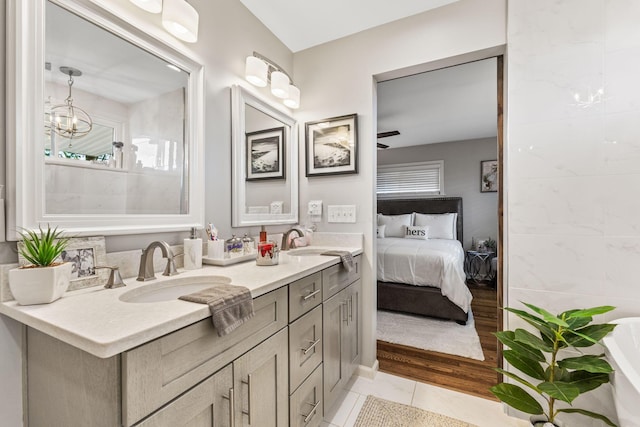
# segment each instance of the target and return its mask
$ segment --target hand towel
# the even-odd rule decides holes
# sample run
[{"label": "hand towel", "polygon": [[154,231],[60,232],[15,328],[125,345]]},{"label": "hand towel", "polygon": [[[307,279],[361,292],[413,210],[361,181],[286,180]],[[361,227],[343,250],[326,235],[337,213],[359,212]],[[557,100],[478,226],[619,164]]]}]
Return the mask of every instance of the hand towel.
[{"label": "hand towel", "polygon": [[253,299],[248,288],[241,286],[222,284],[218,284],[213,287],[197,292],[179,297],[182,300],[204,304],[208,304],[212,317],[213,324],[217,331],[219,336],[227,335],[240,326],[246,321],[253,317],[254,313],[253,306]]},{"label": "hand towel", "polygon": [[332,256],[340,256],[343,267],[349,272],[354,268],[354,262],[352,257],[351,252],[347,251],[335,250],[328,251],[321,253],[321,255]]}]

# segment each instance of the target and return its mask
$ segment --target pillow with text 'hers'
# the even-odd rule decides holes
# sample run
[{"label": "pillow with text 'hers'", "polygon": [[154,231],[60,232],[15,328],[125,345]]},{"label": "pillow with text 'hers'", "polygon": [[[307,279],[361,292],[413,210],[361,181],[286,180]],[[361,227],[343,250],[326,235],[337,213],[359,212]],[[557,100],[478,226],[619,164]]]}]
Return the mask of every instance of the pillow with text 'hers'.
[{"label": "pillow with text 'hers'", "polygon": [[457,239],[457,230],[456,226],[458,213],[430,214],[415,213],[414,226],[425,226],[429,228],[428,235],[428,239],[450,239],[454,240]]},{"label": "pillow with text 'hers'", "polygon": [[429,227],[425,226],[406,226],[405,238],[421,240],[427,240],[429,237]]},{"label": "pillow with text 'hers'", "polygon": [[385,225],[384,233],[384,237],[404,237],[406,227],[411,226],[413,222],[413,214],[389,215],[378,214],[377,222],[379,226]]}]

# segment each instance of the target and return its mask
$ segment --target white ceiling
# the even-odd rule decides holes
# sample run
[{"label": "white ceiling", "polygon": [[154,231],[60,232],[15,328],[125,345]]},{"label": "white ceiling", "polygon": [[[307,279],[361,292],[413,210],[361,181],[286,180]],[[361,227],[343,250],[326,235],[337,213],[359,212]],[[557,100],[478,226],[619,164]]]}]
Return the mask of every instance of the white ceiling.
[{"label": "white ceiling", "polygon": [[435,143],[493,137],[497,136],[497,62],[496,57],[484,60],[464,64],[379,83],[377,88],[378,102],[378,132],[398,130],[401,135],[378,139],[379,143],[388,145],[392,148]]},{"label": "white ceiling", "polygon": [[294,53],[329,41],[334,40],[374,27],[448,4],[459,0],[324,0],[320,1],[290,0],[239,0]]}]

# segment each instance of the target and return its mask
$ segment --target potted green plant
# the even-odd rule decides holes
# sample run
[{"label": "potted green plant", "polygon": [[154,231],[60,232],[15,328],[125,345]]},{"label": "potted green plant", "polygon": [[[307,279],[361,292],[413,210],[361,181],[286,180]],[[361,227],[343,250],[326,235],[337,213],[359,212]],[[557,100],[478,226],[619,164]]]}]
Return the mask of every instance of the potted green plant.
[{"label": "potted green plant", "polygon": [[40,304],[53,302],[62,296],[69,286],[72,267],[72,263],[64,263],[59,261],[59,257],[66,247],[69,239],[62,236],[63,231],[47,226],[46,231],[39,227],[39,231],[33,230],[24,230],[18,233],[22,239],[18,244],[18,250],[20,254],[28,264],[9,270],[9,286],[16,301],[21,305]]},{"label": "potted green plant", "polygon": [[[524,375],[497,368],[499,372],[515,381],[515,383],[501,383],[489,389],[495,396],[508,405],[518,410],[532,415],[531,422],[533,426],[542,426],[546,423],[560,427],[557,415],[565,413],[576,413],[598,419],[610,426],[617,426],[604,415],[571,406],[575,398],[608,382],[612,368],[604,358],[604,354],[584,354],[580,349],[599,344],[601,339],[615,328],[615,324],[592,324],[593,316],[609,312],[615,308],[610,306],[603,306],[586,309],[569,310],[556,315],[534,305],[523,303],[531,312],[510,308],[504,308],[537,329],[537,335],[524,329],[506,330],[495,334],[499,341],[510,348],[503,351],[504,357],[510,365]],[[557,407],[558,401],[566,402],[570,407]],[[540,404],[535,395],[542,397],[545,407]],[[574,350],[573,355],[565,350]]]},{"label": "potted green plant", "polygon": [[484,241],[484,245],[487,250],[495,253],[497,248],[497,242],[493,239],[489,237]]}]

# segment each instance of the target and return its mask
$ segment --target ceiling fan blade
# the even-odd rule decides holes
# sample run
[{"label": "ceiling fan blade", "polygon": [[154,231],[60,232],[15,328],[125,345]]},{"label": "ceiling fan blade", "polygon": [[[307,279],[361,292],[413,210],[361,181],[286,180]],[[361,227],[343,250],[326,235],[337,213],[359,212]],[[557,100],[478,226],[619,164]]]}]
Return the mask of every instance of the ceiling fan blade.
[{"label": "ceiling fan blade", "polygon": [[378,139],[393,136],[400,135],[400,132],[397,130],[392,130],[394,131],[382,132],[377,133],[377,137]]},{"label": "ceiling fan blade", "polygon": [[380,143],[377,143],[377,148],[382,149],[388,149],[389,147],[388,145]]}]

